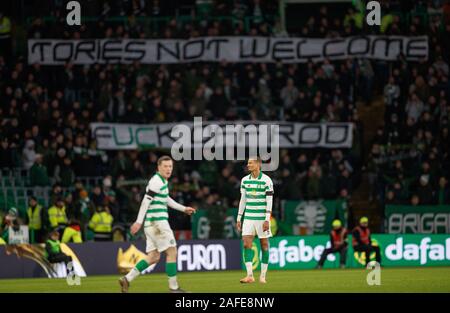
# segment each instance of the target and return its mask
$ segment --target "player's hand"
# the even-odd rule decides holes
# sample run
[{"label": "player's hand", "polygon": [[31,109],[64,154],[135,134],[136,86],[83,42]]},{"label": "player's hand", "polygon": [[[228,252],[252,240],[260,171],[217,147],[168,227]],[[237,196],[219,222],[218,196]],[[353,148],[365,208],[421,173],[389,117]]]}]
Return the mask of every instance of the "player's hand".
[{"label": "player's hand", "polygon": [[185,211],[184,211],[187,215],[191,215],[195,213],[196,213],[196,209],[191,207],[186,207]]},{"label": "player's hand", "polygon": [[134,236],[140,229],[142,225],[142,224],[136,222],[134,223],[133,223],[130,229],[131,234]]},{"label": "player's hand", "polygon": [[270,226],[269,223],[269,221],[264,221],[263,226],[263,231],[268,231]]},{"label": "player's hand", "polygon": [[239,233],[241,232],[241,223],[242,222],[238,221],[236,223],[236,228]]}]

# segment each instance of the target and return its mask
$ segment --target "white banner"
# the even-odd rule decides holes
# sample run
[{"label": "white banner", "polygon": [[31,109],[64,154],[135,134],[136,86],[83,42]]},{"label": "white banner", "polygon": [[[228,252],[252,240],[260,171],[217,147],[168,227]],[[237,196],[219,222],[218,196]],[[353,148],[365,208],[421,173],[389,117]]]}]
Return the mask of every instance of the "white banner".
[{"label": "white banner", "polygon": [[11,226],[9,229],[8,240],[8,244],[12,245],[13,244],[18,244],[29,243],[29,230],[28,226],[24,225],[20,225],[18,230],[16,232]]},{"label": "white banner", "polygon": [[62,65],[69,61],[75,64],[116,63],[130,63],[137,61],[146,64],[181,63],[198,62],[219,62],[224,60],[230,62],[264,62],[303,63],[311,60],[317,62],[326,59],[335,60],[351,58],[365,58],[396,61],[401,54],[409,61],[428,59],[428,40],[427,36],[415,37],[391,36],[353,36],[355,37],[318,39],[308,38],[237,37],[204,37],[189,39],[175,39],[171,40],[163,39],[96,39],[74,40],[44,39],[34,39],[28,40],[28,64],[38,63],[48,65]]},{"label": "white banner", "polygon": [[[287,122],[276,122],[256,123],[252,121],[235,122],[231,125],[226,122],[216,122],[212,121],[198,124],[194,127],[194,122],[188,122],[181,124],[174,123],[152,124],[127,124],[105,123],[90,123],[92,137],[96,139],[98,148],[107,150],[149,148],[154,147],[171,148],[175,142],[194,148],[200,148],[204,146],[213,144],[217,147],[227,146],[242,147],[257,146],[260,142],[270,143],[274,135],[271,125],[278,125],[279,148],[312,148],[316,147],[333,148],[351,148],[353,138],[353,123],[329,123],[311,124]],[[186,129],[189,133],[187,137],[180,138],[173,135],[182,132],[186,133]],[[249,137],[258,139],[258,141],[249,141]],[[218,129],[223,138],[218,139]]]}]

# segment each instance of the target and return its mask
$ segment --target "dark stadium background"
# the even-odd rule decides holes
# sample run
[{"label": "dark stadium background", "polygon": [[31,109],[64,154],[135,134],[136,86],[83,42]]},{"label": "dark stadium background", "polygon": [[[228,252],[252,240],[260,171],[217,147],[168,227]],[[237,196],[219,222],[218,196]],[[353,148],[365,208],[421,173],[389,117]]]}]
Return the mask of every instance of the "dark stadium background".
[{"label": "dark stadium background", "polygon": [[[89,122],[155,123],[192,121],[194,114],[209,120],[274,120],[304,122],[352,122],[355,126],[354,141],[352,149],[324,149],[318,148],[282,150],[280,169],[270,174],[275,184],[274,216],[282,223],[282,200],[343,199],[347,201],[349,228],[363,215],[368,215],[373,232],[384,232],[384,209],[387,204],[424,205],[450,205],[449,180],[450,170],[448,125],[450,114],[449,52],[450,24],[449,1],[381,1],[383,15],[393,15],[393,21],[382,34],[412,36],[429,35],[429,59],[423,62],[352,60],[300,64],[200,63],[173,65],[92,65],[43,66],[27,64],[27,38],[139,38],[184,38],[207,35],[241,35],[286,36],[280,25],[278,2],[261,0],[261,16],[255,16],[253,1],[211,1],[211,8],[196,6],[195,1],[82,1],[83,26],[65,25],[65,1],[13,1],[0,2],[0,10],[12,22],[12,34],[1,39],[0,50],[0,215],[6,215],[12,207],[17,208],[21,223],[25,223],[29,196],[36,195],[39,203],[48,209],[59,196],[64,198],[69,219],[81,221],[84,233],[90,216],[81,217],[80,191],[86,190],[93,207],[105,205],[111,210],[115,224],[125,228],[135,219],[146,181],[154,171],[157,157],[168,152],[160,149],[137,151],[102,151],[97,148],[89,130]],[[222,220],[227,208],[236,207],[239,199],[239,182],[245,171],[244,162],[185,161],[176,163],[171,190],[175,199],[203,210],[218,227],[210,236],[221,237]],[[317,4],[288,5],[285,16],[287,31],[290,35],[308,37],[348,36],[362,34],[380,34],[380,27],[356,26],[351,17],[356,12],[351,3]],[[171,225],[176,230],[190,230],[190,218],[171,210]],[[280,96],[290,81],[294,84],[294,100]],[[189,17],[194,12],[198,15],[197,21]],[[36,161],[36,154],[42,155],[42,161]],[[135,24],[127,17],[136,17]]]}]

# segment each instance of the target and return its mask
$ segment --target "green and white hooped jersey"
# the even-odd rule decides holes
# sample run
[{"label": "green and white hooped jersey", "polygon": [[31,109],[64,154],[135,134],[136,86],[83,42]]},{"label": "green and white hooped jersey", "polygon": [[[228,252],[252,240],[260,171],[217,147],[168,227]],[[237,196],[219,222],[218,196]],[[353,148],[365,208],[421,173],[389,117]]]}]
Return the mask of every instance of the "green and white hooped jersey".
[{"label": "green and white hooped jersey", "polygon": [[264,220],[267,212],[267,208],[266,195],[268,193],[273,195],[273,183],[270,177],[261,172],[257,178],[253,178],[251,174],[244,177],[241,181],[241,194],[245,194],[245,200],[244,220]]},{"label": "green and white hooped jersey", "polygon": [[144,227],[149,226],[150,222],[161,221],[168,221],[168,212],[167,199],[169,195],[168,181],[164,178],[157,172],[150,180],[146,188],[146,196],[150,196],[152,199],[150,204],[146,212],[144,222]]}]

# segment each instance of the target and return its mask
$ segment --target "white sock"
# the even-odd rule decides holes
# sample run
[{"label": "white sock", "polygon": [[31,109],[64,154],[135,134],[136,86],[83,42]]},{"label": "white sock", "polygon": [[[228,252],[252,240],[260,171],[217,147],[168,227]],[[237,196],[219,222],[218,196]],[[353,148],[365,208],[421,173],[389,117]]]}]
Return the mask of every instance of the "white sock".
[{"label": "white sock", "polygon": [[268,264],[262,263],[261,264],[261,272],[260,276],[263,278],[267,277],[266,276],[267,271],[268,267]]},{"label": "white sock", "polygon": [[168,278],[169,286],[170,289],[175,290],[179,288],[178,282],[177,281],[177,277],[175,276],[173,276]]},{"label": "white sock", "polygon": [[253,265],[252,262],[246,262],[245,264],[247,272],[247,276],[249,277],[253,277],[253,268],[252,270]]},{"label": "white sock", "polygon": [[130,282],[140,275],[140,272],[135,268],[134,268],[125,276],[128,282]]},{"label": "white sock", "polygon": [[149,273],[153,271],[157,264],[155,263],[151,265],[149,267],[143,271],[143,274],[145,274]]}]

